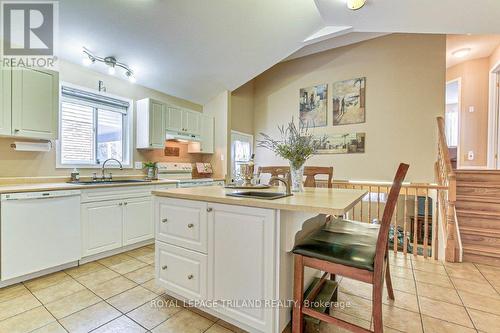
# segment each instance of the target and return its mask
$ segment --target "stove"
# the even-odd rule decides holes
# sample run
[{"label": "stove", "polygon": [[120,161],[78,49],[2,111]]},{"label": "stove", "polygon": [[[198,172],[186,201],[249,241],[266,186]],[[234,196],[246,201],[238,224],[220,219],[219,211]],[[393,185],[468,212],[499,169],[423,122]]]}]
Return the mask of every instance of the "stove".
[{"label": "stove", "polygon": [[173,180],[177,181],[179,187],[189,187],[204,186],[213,185],[214,183],[213,178],[192,178],[192,163],[162,162],[157,163],[158,175],[158,179],[163,180]]}]

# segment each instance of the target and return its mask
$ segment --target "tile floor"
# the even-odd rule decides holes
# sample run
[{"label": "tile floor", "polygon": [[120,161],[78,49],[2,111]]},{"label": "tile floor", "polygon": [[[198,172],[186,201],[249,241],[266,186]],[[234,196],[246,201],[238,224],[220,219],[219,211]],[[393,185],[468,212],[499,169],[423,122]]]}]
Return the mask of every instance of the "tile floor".
[{"label": "tile floor", "polygon": [[[49,332],[94,332],[99,333],[108,332],[133,333],[137,332],[170,333],[229,333],[242,331],[209,315],[177,306],[163,294],[163,290],[154,285],[154,249],[152,245],[12,286],[0,289],[0,333]],[[402,255],[391,255],[391,265],[396,301],[384,301],[384,324],[387,332],[500,332],[500,268],[467,263],[457,264],[443,264],[435,261],[409,257],[405,259]],[[345,278],[340,278],[339,300],[344,302],[345,307],[332,309],[331,314],[337,317],[369,328],[371,324],[371,286]],[[322,333],[344,332],[343,330],[324,324],[321,328]],[[154,306],[155,302],[164,306]]]}]

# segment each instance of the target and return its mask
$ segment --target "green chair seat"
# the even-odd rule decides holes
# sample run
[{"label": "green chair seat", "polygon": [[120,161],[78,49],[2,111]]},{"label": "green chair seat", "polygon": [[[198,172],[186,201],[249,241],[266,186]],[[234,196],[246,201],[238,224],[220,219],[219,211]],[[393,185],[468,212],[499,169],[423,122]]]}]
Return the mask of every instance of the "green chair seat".
[{"label": "green chair seat", "polygon": [[325,225],[325,227],[319,230],[299,241],[295,246],[292,252],[301,255],[344,265],[361,269],[372,271],[374,270],[374,261],[379,230],[379,225],[341,219],[337,219]]}]

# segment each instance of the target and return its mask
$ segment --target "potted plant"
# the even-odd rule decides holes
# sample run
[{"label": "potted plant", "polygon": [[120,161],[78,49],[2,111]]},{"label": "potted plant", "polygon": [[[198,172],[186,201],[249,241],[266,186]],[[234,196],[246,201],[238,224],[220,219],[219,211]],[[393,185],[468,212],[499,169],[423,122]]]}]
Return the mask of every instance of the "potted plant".
[{"label": "potted plant", "polygon": [[147,169],[147,178],[150,179],[155,179],[155,174],[156,166],[157,162],[144,162],[143,164],[143,168]]},{"label": "potted plant", "polygon": [[292,121],[285,127],[285,125],[278,126],[280,134],[280,138],[274,139],[270,136],[264,133],[260,133],[263,139],[257,141],[259,147],[265,148],[272,151],[277,155],[289,161],[292,181],[292,192],[303,192],[303,184],[304,164],[316,151],[326,143],[326,136],[316,137],[312,133],[308,132],[308,128],[301,125],[297,128],[292,117]]}]

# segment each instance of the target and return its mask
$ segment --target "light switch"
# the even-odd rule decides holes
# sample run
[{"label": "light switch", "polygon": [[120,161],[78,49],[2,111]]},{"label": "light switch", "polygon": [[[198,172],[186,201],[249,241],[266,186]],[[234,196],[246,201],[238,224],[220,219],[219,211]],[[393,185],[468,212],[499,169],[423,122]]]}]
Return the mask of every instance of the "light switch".
[{"label": "light switch", "polygon": [[224,154],[221,154],[220,157],[221,161],[224,161]]},{"label": "light switch", "polygon": [[135,162],[134,165],[135,169],[143,169],[143,163],[139,161],[140,162]]},{"label": "light switch", "polygon": [[474,160],[474,153],[473,151],[469,151],[467,155],[467,159],[470,161]]},{"label": "light switch", "polygon": [[469,106],[469,112],[471,113],[475,112],[475,107],[473,106]]}]

